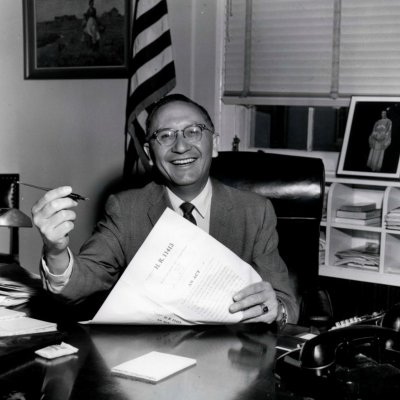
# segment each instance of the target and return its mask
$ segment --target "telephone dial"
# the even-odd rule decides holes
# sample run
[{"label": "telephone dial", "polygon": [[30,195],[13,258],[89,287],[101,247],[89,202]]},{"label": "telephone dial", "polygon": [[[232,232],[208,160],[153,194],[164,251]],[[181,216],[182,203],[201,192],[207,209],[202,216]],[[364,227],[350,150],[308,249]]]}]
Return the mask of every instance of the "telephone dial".
[{"label": "telephone dial", "polygon": [[347,320],[334,326],[331,330],[322,333],[305,342],[301,346],[278,357],[275,367],[275,374],[279,379],[279,385],[298,394],[299,392],[314,399],[355,399],[359,400],[370,399],[400,399],[400,302],[387,311]]}]

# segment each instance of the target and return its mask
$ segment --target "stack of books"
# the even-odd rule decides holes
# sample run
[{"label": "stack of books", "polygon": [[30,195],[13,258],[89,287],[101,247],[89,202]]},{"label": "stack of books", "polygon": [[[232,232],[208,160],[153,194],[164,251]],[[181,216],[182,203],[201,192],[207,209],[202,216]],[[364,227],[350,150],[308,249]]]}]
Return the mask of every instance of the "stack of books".
[{"label": "stack of books", "polygon": [[335,222],[338,223],[367,226],[377,226],[381,224],[382,210],[377,208],[376,203],[368,202],[359,202],[361,203],[343,204],[336,212]]}]

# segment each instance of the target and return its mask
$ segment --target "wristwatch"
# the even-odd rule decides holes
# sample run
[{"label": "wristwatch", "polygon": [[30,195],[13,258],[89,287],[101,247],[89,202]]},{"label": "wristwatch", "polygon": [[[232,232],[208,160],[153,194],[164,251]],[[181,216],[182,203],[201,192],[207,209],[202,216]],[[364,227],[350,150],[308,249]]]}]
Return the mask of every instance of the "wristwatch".
[{"label": "wristwatch", "polygon": [[285,304],[283,302],[281,299],[277,298],[278,304],[278,315],[276,321],[277,326],[279,330],[282,330],[286,326],[288,317]]}]

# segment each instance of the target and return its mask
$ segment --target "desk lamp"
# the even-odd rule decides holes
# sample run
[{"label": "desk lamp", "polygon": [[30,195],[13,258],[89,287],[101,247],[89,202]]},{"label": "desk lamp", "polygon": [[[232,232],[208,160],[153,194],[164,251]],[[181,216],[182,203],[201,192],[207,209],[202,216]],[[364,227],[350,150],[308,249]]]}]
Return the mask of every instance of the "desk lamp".
[{"label": "desk lamp", "polygon": [[18,262],[19,259],[18,254],[18,246],[19,248],[17,228],[26,227],[32,227],[32,223],[30,218],[20,210],[15,208],[0,208],[0,227],[7,227],[11,230],[10,254],[0,254],[0,265],[4,262],[8,263],[11,262]]},{"label": "desk lamp", "polygon": [[18,209],[14,208],[0,208],[0,227],[18,228],[25,227],[32,227],[32,223],[30,218],[24,213]]},{"label": "desk lamp", "polygon": [[5,227],[9,228],[10,234],[10,251],[5,254],[0,252],[0,262],[18,261],[19,249],[19,244],[18,229],[24,227],[32,227],[31,219],[19,209],[19,187],[15,184],[19,179],[19,174],[0,174],[0,228]]}]

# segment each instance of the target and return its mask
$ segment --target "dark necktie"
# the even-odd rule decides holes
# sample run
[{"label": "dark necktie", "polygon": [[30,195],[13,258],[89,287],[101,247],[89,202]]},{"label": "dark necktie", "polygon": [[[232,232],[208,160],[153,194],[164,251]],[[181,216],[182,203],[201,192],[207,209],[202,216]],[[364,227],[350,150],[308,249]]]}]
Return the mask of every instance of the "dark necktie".
[{"label": "dark necktie", "polygon": [[182,209],[183,213],[183,217],[191,222],[196,225],[197,225],[196,221],[193,215],[192,216],[192,212],[195,207],[194,205],[188,202],[184,202],[180,207]]}]

